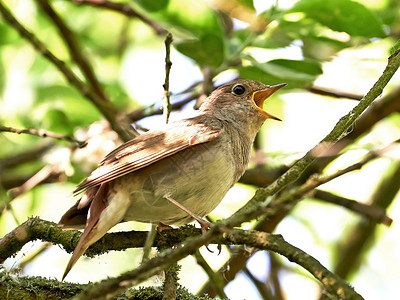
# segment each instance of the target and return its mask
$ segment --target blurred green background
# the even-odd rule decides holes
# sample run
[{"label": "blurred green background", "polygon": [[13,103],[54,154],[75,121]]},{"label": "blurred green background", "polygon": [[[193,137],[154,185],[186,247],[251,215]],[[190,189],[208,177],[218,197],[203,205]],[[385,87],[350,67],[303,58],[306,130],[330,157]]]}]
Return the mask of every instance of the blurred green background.
[{"label": "blurred green background", "polygon": [[[165,36],[167,31],[173,34],[174,40],[171,55],[172,66],[170,78],[171,102],[179,108],[171,113],[171,121],[196,114],[196,98],[207,95],[218,85],[237,77],[273,84],[287,82],[287,86],[265,103],[266,110],[284,121],[267,123],[259,134],[250,165],[251,170],[273,170],[290,165],[320,141],[372,86],[385,68],[388,56],[400,46],[400,2],[392,0],[310,0],[292,1],[212,0],[62,1],[0,0],[1,6],[15,17],[32,34],[27,40],[18,33],[16,24],[0,16],[0,125],[21,129],[35,128],[70,136],[89,143],[84,149],[69,141],[5,132],[0,133],[0,236],[4,236],[32,215],[55,222],[76,200],[70,195],[74,187],[90,173],[107,153],[121,143],[101,111],[89,99],[86,90],[90,90],[110,105],[112,117],[122,115],[139,130],[158,128],[164,121],[162,114],[153,115],[163,106],[163,85],[165,78]],[[397,141],[400,136],[400,75],[396,74],[377,101],[389,100],[384,112],[377,110],[377,117],[366,121],[367,127],[361,129],[356,122],[352,130],[361,132],[323,171],[329,173],[355,163],[366,154],[390,145],[389,149],[357,171],[323,185],[321,189],[338,196],[369,204],[376,199],[385,182],[389,184],[388,193],[380,205],[395,222],[389,228],[344,208],[310,197],[303,200],[274,230],[289,242],[313,256],[332,271],[349,259],[354,263],[342,275],[366,299],[393,299],[398,290],[400,241],[398,220],[400,213],[398,190],[400,149]],[[246,266],[224,290],[230,299],[263,299],[253,280],[261,282],[279,296],[271,282],[272,270],[277,272],[283,299],[319,299],[319,285],[303,270],[280,257],[263,252],[252,253],[251,248]],[[120,252],[114,252],[92,259],[82,258],[67,279],[74,282],[95,281],[134,268],[141,260],[141,248]],[[50,247],[33,260],[28,259],[40,246],[39,242],[29,244],[15,257],[5,262],[4,268],[25,274],[59,278],[70,257],[58,246]],[[237,183],[210,217],[214,220],[227,217],[246,203],[256,191],[256,184]],[[208,279],[192,257],[182,260],[181,284],[195,294]],[[38,39],[83,85],[78,86],[67,80],[64,73],[32,46],[33,39]],[[230,249],[224,248],[220,256],[202,250],[203,255],[216,271],[230,258]],[[150,225],[130,222],[116,226],[115,230],[147,230]],[[161,279],[155,277],[148,285],[160,285]],[[249,229],[255,222],[243,226]]]}]

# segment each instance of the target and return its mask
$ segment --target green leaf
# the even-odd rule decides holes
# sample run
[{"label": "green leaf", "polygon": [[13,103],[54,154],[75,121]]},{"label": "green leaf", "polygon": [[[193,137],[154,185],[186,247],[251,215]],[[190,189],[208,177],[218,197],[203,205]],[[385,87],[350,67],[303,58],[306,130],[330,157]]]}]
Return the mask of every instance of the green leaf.
[{"label": "green leaf", "polygon": [[155,21],[160,22],[170,31],[174,34],[176,42],[175,47],[185,55],[193,59],[200,64],[217,67],[224,61],[224,49],[223,30],[216,12],[206,5],[203,1],[191,0],[163,0],[161,4],[159,0],[138,0],[133,2],[133,5],[151,19]]},{"label": "green leaf", "polygon": [[45,128],[51,131],[53,131],[60,134],[73,134],[73,128],[71,123],[65,111],[58,109],[50,109],[48,110],[47,110],[42,119],[43,128]]},{"label": "green leaf", "polygon": [[[35,110],[37,110],[41,125],[35,123],[34,127],[41,127],[61,133],[72,133],[72,129],[77,126],[87,126],[101,118],[101,114],[91,102],[81,96],[75,89],[61,85],[54,85],[37,88],[37,95],[35,103]],[[63,126],[68,127],[64,130]]]},{"label": "green leaf", "polygon": [[238,0],[236,1],[243,5],[252,9],[255,9],[254,5],[253,0]]},{"label": "green leaf", "polygon": [[[275,49],[276,48],[282,48],[288,46],[294,40],[288,36],[287,32],[286,32],[280,28],[276,27],[270,32],[266,32],[257,36],[251,41],[250,45],[254,47],[263,48]],[[243,47],[241,46],[247,43],[249,37],[254,36],[254,31],[249,28],[244,29],[235,30],[233,34],[233,38],[229,41],[237,48]]]},{"label": "green leaf", "polygon": [[79,93],[73,88],[60,84],[56,84],[56,83],[52,85],[47,85],[43,86],[37,85],[36,91],[35,104],[54,101],[54,99],[59,99],[68,98],[81,97]]},{"label": "green leaf", "polygon": [[78,98],[66,98],[62,100],[64,104],[64,109],[67,113],[70,121],[73,126],[84,126],[92,123],[98,120],[102,117],[100,113],[95,106],[86,99]]},{"label": "green leaf", "polygon": [[386,36],[384,31],[382,22],[378,19],[374,13],[366,7],[360,3],[349,0],[302,0],[295,4],[293,8],[288,11],[288,13],[304,13],[305,17],[312,19],[333,30],[347,33],[351,35],[370,38],[375,37],[382,37]]},{"label": "green leaf", "polygon": [[322,36],[312,35],[310,34],[309,36],[305,36],[302,38],[303,44],[302,50],[305,57],[311,58],[323,61],[327,61],[336,53],[341,50],[350,46],[350,43],[343,42]]},{"label": "green leaf", "polygon": [[394,52],[396,52],[399,48],[400,50],[400,39],[398,40],[397,40],[393,46],[391,48],[389,52],[390,52],[390,55],[394,54]]},{"label": "green leaf", "polygon": [[0,45],[5,46],[3,45],[10,44],[20,41],[20,37],[17,32],[4,23],[0,23],[0,33],[1,31],[0,38]]},{"label": "green leaf", "polygon": [[282,83],[288,83],[288,88],[297,88],[310,86],[318,75],[322,74],[322,70],[320,64],[313,60],[290,60],[282,59],[272,60],[265,63],[260,63],[251,58],[252,66],[247,66],[239,68],[238,71],[241,77],[245,79],[259,81],[270,85]]},{"label": "green leaf", "polygon": [[143,8],[144,9],[150,12],[154,12],[165,9],[168,6],[169,0],[161,0],[153,1],[139,0],[134,1],[136,2],[142,6]]},{"label": "green leaf", "polygon": [[175,46],[176,49],[183,54],[193,59],[201,65],[207,65],[217,67],[223,63],[223,57],[224,49],[221,37],[210,33],[198,40],[191,40],[184,42],[177,43]]}]

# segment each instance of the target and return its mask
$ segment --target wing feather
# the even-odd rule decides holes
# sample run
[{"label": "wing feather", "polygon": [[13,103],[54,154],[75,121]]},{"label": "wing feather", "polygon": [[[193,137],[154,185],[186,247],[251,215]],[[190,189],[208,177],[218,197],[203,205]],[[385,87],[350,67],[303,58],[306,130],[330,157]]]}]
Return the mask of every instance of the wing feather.
[{"label": "wing feather", "polygon": [[115,179],[150,165],[162,159],[192,146],[210,141],[216,138],[220,134],[220,129],[212,129],[202,123],[195,126],[186,120],[185,122],[180,122],[167,127],[163,130],[147,132],[119,146],[108,154],[99,165],[97,169],[93,171],[89,177],[79,184],[73,193],[78,193],[83,190]]}]

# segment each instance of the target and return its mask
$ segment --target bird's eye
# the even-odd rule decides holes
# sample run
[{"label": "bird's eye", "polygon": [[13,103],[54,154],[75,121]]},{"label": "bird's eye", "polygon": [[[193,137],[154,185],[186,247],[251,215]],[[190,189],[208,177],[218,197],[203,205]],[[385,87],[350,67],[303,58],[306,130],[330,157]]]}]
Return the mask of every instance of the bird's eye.
[{"label": "bird's eye", "polygon": [[236,85],[233,89],[233,93],[237,95],[241,95],[245,92],[245,88],[241,85]]}]

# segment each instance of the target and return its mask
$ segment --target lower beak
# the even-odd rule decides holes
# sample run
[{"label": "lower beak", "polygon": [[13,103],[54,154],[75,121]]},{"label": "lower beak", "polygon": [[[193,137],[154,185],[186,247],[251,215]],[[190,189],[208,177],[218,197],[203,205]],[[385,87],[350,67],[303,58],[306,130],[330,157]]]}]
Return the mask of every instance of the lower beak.
[{"label": "lower beak", "polygon": [[269,88],[263,90],[257,91],[253,93],[252,98],[254,104],[261,114],[267,118],[281,121],[280,119],[270,114],[263,110],[263,105],[265,100],[275,92],[288,84],[284,83],[283,84],[279,84],[274,86],[270,86]]}]

